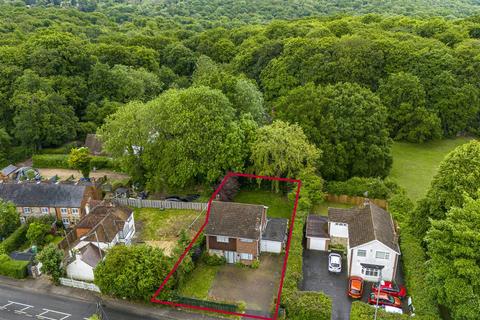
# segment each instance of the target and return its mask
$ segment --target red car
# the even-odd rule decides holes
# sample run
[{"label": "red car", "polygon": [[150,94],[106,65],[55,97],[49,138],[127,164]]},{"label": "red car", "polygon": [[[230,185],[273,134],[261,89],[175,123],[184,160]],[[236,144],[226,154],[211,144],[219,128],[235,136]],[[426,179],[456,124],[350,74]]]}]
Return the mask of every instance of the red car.
[{"label": "red car", "polygon": [[358,299],[362,297],[363,293],[363,279],[360,277],[356,276],[352,276],[349,280],[348,295],[354,299]]},{"label": "red car", "polygon": [[[403,286],[399,286],[394,283],[389,281],[385,281],[381,286],[380,284],[380,292],[382,292],[395,297],[402,299],[406,297],[406,288]],[[374,283],[373,285],[372,283],[372,290],[373,292],[377,292],[378,283]]]},{"label": "red car", "polygon": [[369,297],[368,302],[370,304],[376,305],[377,301],[377,293],[378,295],[378,305],[383,306],[391,306],[399,308],[401,308],[401,301],[398,297],[394,297],[385,293],[379,292],[381,293],[372,292]]}]

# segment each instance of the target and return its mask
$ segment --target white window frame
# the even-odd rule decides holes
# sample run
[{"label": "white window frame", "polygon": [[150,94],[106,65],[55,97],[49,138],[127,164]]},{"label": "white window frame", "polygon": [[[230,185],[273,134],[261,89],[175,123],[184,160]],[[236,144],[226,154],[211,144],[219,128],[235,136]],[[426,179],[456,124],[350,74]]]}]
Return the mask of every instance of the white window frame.
[{"label": "white window frame", "polygon": [[41,213],[44,214],[49,214],[50,212],[49,208],[47,207],[42,207],[41,209]]},{"label": "white window frame", "polygon": [[246,243],[253,243],[254,240],[250,239],[247,239],[241,238],[240,241]]},{"label": "white window frame", "polygon": [[335,223],[336,226],[340,226],[344,227],[348,225],[346,223],[336,222]]},{"label": "white window frame", "polygon": [[229,237],[225,236],[216,236],[216,241],[222,243],[229,243]]},{"label": "white window frame", "polygon": [[62,217],[62,223],[65,224],[70,224],[70,222],[69,218],[65,217]]},{"label": "white window frame", "polygon": [[20,221],[22,224],[26,222],[26,218],[22,216],[20,216]]},{"label": "white window frame", "polygon": [[79,209],[77,208],[73,208],[71,209],[72,215],[79,215]]},{"label": "white window frame", "polygon": [[361,271],[363,275],[374,277],[378,277],[380,273],[379,270],[379,269],[374,268],[370,268],[362,267],[362,271]]},{"label": "white window frame", "polygon": [[376,251],[375,256],[376,260],[377,259],[389,260],[390,258],[390,254],[389,252],[381,251]]},{"label": "white window frame", "polygon": [[360,257],[366,257],[367,255],[367,250],[363,249],[357,249],[357,256]]},{"label": "white window frame", "polygon": [[32,210],[30,207],[23,207],[23,213],[26,214],[31,214]]},{"label": "white window frame", "polygon": [[60,210],[62,215],[67,215],[68,213],[68,209],[66,208],[61,208]]},{"label": "white window frame", "polygon": [[240,259],[243,260],[253,260],[253,254],[247,253],[240,253]]}]

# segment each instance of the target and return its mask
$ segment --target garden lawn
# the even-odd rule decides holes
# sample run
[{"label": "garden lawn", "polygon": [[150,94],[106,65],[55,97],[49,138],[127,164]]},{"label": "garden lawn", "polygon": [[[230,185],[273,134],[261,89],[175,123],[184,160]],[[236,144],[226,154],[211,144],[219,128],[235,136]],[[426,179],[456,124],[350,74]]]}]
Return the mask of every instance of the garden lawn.
[{"label": "garden lawn", "polygon": [[393,166],[389,177],[395,181],[401,186],[405,188],[410,198],[415,201],[424,196],[430,185],[431,181],[436,173],[440,163],[448,153],[458,146],[467,142],[472,139],[464,137],[460,138],[435,141],[422,144],[417,144],[401,142],[395,142],[392,148]]},{"label": "garden lawn", "polygon": [[286,195],[269,191],[263,190],[241,190],[237,195],[234,200],[236,202],[254,204],[258,204],[268,206],[268,211],[267,213],[268,217],[277,218],[290,218],[293,210],[293,201],[289,201]]},{"label": "garden lawn", "polygon": [[325,216],[328,214],[328,209],[329,207],[338,208],[350,208],[354,207],[354,205],[348,204],[339,203],[335,202],[330,202],[326,201],[316,205],[312,208],[312,213],[313,213]]},{"label": "garden lawn", "polygon": [[209,266],[200,261],[198,266],[188,275],[188,277],[183,284],[178,290],[180,295],[187,297],[195,298],[204,300],[208,300],[208,294],[211,287],[218,271],[221,266]]},{"label": "garden lawn", "polygon": [[141,208],[139,209],[135,209],[135,220],[140,224],[140,239],[144,241],[166,240],[177,238],[181,230],[186,229],[201,212],[191,210],[171,209],[163,210],[151,208]]}]

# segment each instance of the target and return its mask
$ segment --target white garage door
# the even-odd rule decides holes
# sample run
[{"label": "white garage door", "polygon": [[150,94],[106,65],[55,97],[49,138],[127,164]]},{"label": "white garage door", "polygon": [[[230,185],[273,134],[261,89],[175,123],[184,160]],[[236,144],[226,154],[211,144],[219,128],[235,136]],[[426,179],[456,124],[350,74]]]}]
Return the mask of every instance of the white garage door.
[{"label": "white garage door", "polygon": [[310,238],[308,239],[309,245],[308,249],[313,250],[327,251],[326,244],[326,239],[318,238]]},{"label": "white garage door", "polygon": [[266,240],[262,240],[261,243],[261,252],[268,252],[277,253],[281,253],[282,245],[281,247],[281,242],[275,241]]}]

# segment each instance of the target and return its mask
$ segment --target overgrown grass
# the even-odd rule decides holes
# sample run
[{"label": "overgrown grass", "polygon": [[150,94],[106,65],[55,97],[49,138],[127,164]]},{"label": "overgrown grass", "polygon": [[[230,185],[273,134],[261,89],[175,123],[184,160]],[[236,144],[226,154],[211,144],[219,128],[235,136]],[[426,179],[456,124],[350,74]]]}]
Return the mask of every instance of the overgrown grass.
[{"label": "overgrown grass", "polygon": [[236,202],[254,204],[259,204],[268,206],[268,210],[267,213],[268,217],[281,218],[290,218],[293,210],[293,201],[289,201],[286,195],[280,193],[276,193],[272,191],[260,190],[242,190],[237,195],[234,200]]},{"label": "overgrown grass", "polygon": [[415,201],[424,196],[428,188],[433,177],[436,173],[440,163],[448,153],[458,146],[468,142],[471,138],[463,138],[450,139],[431,142],[422,144],[418,144],[399,142],[395,142],[392,149],[393,165],[390,176],[394,180],[401,186],[405,188],[410,198]]},{"label": "overgrown grass", "polygon": [[179,294],[183,296],[188,297],[206,300],[208,299],[208,293],[212,285],[216,275],[218,271],[221,266],[209,266],[201,262],[190,274],[183,284],[178,290]]},{"label": "overgrown grass", "polygon": [[328,209],[329,207],[340,208],[351,208],[355,205],[339,203],[335,202],[331,202],[325,201],[325,202],[315,205],[312,209],[312,213],[313,213],[325,216],[328,214]]},{"label": "overgrown grass", "polygon": [[142,224],[141,235],[141,239],[145,241],[148,240],[163,240],[177,237],[180,231],[188,227],[201,212],[190,210],[172,209],[164,210],[149,208],[141,208],[135,210],[135,219]]}]

